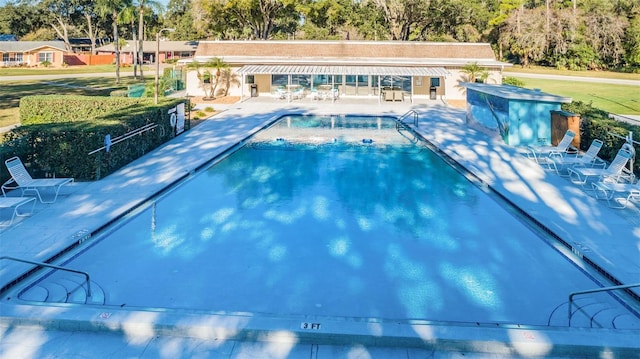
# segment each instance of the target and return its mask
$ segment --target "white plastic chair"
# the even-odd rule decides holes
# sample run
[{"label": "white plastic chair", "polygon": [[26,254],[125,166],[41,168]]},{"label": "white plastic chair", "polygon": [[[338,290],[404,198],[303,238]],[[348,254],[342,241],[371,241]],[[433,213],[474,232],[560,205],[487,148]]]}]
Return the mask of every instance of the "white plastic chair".
[{"label": "white plastic chair", "polygon": [[[11,218],[8,223],[0,222],[0,226],[9,226],[14,222],[15,217],[20,216],[25,216],[29,215],[33,212],[35,205],[35,197],[0,197],[0,209],[12,209],[12,214]],[[31,210],[30,212],[19,212],[19,208],[29,203],[32,203]]]},{"label": "white plastic chair", "polygon": [[[74,181],[74,178],[57,178],[35,179],[28,173],[19,157],[12,157],[5,161],[8,170],[12,177],[1,186],[3,195],[6,197],[6,190],[20,188],[23,194],[28,191],[36,193],[41,203],[52,203],[56,201],[60,188],[66,184]],[[55,191],[55,195],[52,201],[45,202],[42,197],[40,191],[42,188],[51,188]]]},{"label": "white plastic chair", "polygon": [[[640,200],[640,182],[632,183],[613,183],[601,181],[591,183],[597,199],[606,199],[610,208],[625,208],[632,201],[636,201]],[[616,205],[612,205],[612,199],[613,201]]]},{"label": "white plastic chair", "polygon": [[576,135],[573,131],[567,130],[565,134],[559,143],[555,146],[528,146],[529,150],[528,157],[535,160],[537,163],[546,162],[549,156],[562,156],[568,152],[572,152],[577,153],[577,149],[571,146],[571,141],[572,142]]},{"label": "white plastic chair", "polygon": [[595,177],[599,177],[600,181],[613,182],[619,182],[623,174],[624,169],[633,156],[634,155],[623,148],[618,151],[616,156],[609,166],[605,168],[598,168],[576,167],[569,168],[569,176],[572,182],[583,185],[587,183],[588,180]]},{"label": "white plastic chair", "polygon": [[555,171],[558,175],[562,175],[564,169],[569,166],[582,167],[594,167],[603,168],[607,165],[605,161],[598,157],[599,152],[603,146],[603,141],[595,138],[585,153],[581,155],[570,156],[566,155],[550,155],[547,164],[549,168]]}]

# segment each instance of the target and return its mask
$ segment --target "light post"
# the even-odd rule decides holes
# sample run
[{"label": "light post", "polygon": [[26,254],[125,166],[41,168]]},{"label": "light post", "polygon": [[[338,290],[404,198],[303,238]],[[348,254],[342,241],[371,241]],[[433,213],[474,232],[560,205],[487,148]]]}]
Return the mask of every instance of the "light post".
[{"label": "light post", "polygon": [[154,98],[155,104],[158,104],[159,82],[159,71],[160,65],[159,67],[160,59],[159,61],[160,36],[163,31],[167,31],[172,32],[176,30],[173,28],[163,28],[158,31],[156,35],[156,47],[155,58],[156,66],[155,77],[155,81]]}]

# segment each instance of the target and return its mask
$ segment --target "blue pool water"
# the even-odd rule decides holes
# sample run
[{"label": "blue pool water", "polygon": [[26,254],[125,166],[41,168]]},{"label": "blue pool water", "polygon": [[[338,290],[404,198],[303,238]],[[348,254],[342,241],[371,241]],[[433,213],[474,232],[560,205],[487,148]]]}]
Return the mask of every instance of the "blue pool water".
[{"label": "blue pool water", "polygon": [[[263,314],[282,316],[318,316],[376,318],[400,320],[417,319],[465,322],[501,322],[546,326],[555,310],[565,304],[570,292],[599,286],[588,275],[556,250],[500,202],[471,182],[406,131],[398,131],[392,118],[373,118],[287,116],[269,129],[264,130],[231,155],[174,188],[92,240],[67,260],[65,266],[89,272],[96,287],[103,291],[105,304],[114,307]],[[56,271],[22,293],[23,300],[39,285],[71,275]]]}]

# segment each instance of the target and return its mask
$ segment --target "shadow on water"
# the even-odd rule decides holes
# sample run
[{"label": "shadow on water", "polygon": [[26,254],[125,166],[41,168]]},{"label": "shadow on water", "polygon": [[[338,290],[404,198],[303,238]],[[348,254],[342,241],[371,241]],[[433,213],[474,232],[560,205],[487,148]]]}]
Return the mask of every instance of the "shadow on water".
[{"label": "shadow on water", "polygon": [[[393,128],[365,133],[363,139],[376,138],[374,143],[362,142],[362,131],[349,143],[344,135],[321,136],[316,128],[313,143],[292,144],[276,126],[262,133],[260,141],[251,143],[169,193],[109,236],[109,240],[97,243],[96,249],[75,259],[73,265],[84,268],[100,267],[116,261],[132,263],[94,277],[110,294],[108,304],[132,307],[185,308],[284,315],[312,315],[477,322],[502,322],[541,325],[547,322],[549,314],[577,284],[590,285],[590,280],[565,261],[498,203],[427,148],[411,144]],[[126,275],[133,270],[154,275],[154,281]],[[402,145],[396,149],[380,143],[391,138]],[[547,282],[564,283],[571,277],[570,284],[548,289]],[[536,301],[521,301],[523,290]],[[448,131],[446,140],[455,141],[456,131]],[[134,256],[128,260],[121,258],[124,252]]]},{"label": "shadow on water", "polygon": [[[211,330],[206,334],[222,346],[252,322],[255,315],[263,314],[305,317],[354,317],[383,319],[367,326],[370,335],[381,338],[390,322],[405,322],[411,319],[472,323],[511,323],[546,326],[551,312],[565,301],[568,291],[596,286],[581,270],[571,265],[494,198],[462,176],[427,149],[371,151],[373,146],[348,146],[337,151],[329,150],[333,143],[318,151],[283,146],[275,142],[271,147],[247,146],[223,161],[188,180],[104,239],[94,243],[91,250],[74,258],[72,265],[96,273],[93,279],[108,292],[108,305],[126,308],[162,308],[154,312],[130,314],[126,321],[151,323],[140,344],[154,336],[153,323],[162,323],[166,311],[187,309],[194,312],[245,313],[216,319],[203,316],[185,320]],[[597,206],[584,208],[585,194],[553,177],[514,152],[465,127],[455,110],[423,109],[420,126],[425,137],[499,193],[509,193],[511,200],[530,215],[550,219],[551,229],[572,240],[580,239],[571,226],[586,226],[600,237],[627,233],[604,224]],[[166,150],[179,152],[182,163],[201,163],[202,150],[213,152],[232,143],[232,135],[257,130],[249,118],[238,117],[202,130],[209,133],[198,140],[167,144]],[[152,162],[158,169],[154,182],[160,185],[176,168],[161,150],[122,170],[127,179],[108,190],[124,190],[138,183],[137,173]],[[538,336],[542,355],[550,352],[553,343],[538,331],[505,330],[498,335],[518,352],[523,340]],[[425,343],[437,341],[438,335],[430,326],[413,325],[413,329]],[[291,343],[302,339],[295,331],[279,331]],[[99,210],[86,204],[78,217]],[[604,244],[590,238],[585,239],[594,249]],[[135,340],[124,322],[123,330]],[[266,120],[275,113],[261,115]]]}]

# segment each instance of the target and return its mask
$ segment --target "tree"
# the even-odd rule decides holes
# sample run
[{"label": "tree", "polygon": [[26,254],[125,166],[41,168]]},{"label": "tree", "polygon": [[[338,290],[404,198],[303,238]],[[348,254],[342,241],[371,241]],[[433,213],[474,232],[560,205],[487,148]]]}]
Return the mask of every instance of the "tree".
[{"label": "tree", "polygon": [[389,28],[386,26],[384,16],[373,2],[369,1],[360,2],[352,3],[350,7],[346,24],[348,27],[356,29],[359,34],[352,34],[350,38],[361,38],[369,40],[377,40],[390,38]]},{"label": "tree", "polygon": [[194,60],[194,61],[188,63],[187,66],[188,69],[191,69],[196,71],[196,75],[199,81],[199,84],[201,88],[205,90],[205,94],[206,92],[205,83],[204,68],[200,62]]},{"label": "tree", "polygon": [[0,7],[0,33],[16,35],[19,39],[30,33],[34,33],[44,26],[46,26],[46,15],[40,8],[24,3],[7,3],[4,7]]},{"label": "tree", "polygon": [[[162,11],[162,6],[159,2],[152,0],[138,0],[138,39],[139,43],[138,46],[138,59],[142,62],[144,54],[143,44],[144,38],[144,19],[146,11],[151,11],[156,10],[158,13]],[[144,78],[142,65],[140,68],[140,79],[143,80]],[[159,61],[156,58],[155,61]]]},{"label": "tree", "polygon": [[[615,14],[612,10],[612,4],[608,2],[602,2],[596,1],[591,4],[591,7],[584,9],[584,21],[585,27],[584,31],[586,43],[596,51],[600,56],[603,65],[616,66],[620,65],[624,56],[624,47],[623,43],[625,34],[625,30],[628,25],[628,21],[625,17]],[[599,63],[596,67],[601,67]]]},{"label": "tree", "polygon": [[481,66],[476,62],[464,65],[461,71],[467,75],[466,82],[485,82],[490,74],[487,69]]},{"label": "tree", "polygon": [[[137,8],[132,4],[130,4],[120,12],[118,22],[122,24],[130,25],[131,29],[132,37],[132,43],[134,44],[134,48],[132,52],[133,56],[134,78],[137,78],[137,71],[139,63],[138,58],[138,47],[139,45],[137,41],[135,29],[135,21],[137,17]],[[142,80],[142,68],[140,68],[141,75],[140,79]]]},{"label": "tree", "polygon": [[84,0],[82,4],[82,12],[85,20],[83,30],[87,36],[90,40],[91,44],[91,53],[94,54],[96,53],[96,42],[98,35],[101,31],[98,16],[95,9],[95,5],[93,1],[88,0]]},{"label": "tree", "polygon": [[221,70],[221,78],[222,82],[225,84],[224,92],[224,96],[228,96],[229,90],[232,84],[238,86],[242,85],[241,84],[237,73],[230,71],[232,70],[228,67],[227,67]]},{"label": "tree", "polygon": [[373,2],[382,13],[391,35],[391,40],[410,40],[410,35],[412,32],[412,28],[421,23],[424,19],[429,18],[427,11],[430,1],[416,0],[369,0]]},{"label": "tree", "polygon": [[210,89],[209,96],[211,99],[215,99],[215,92],[219,82],[223,70],[229,69],[229,65],[219,58],[218,57],[214,57],[204,64],[204,68],[208,69],[208,73],[210,81]]},{"label": "tree", "polygon": [[525,9],[521,17],[519,11],[512,14],[507,20],[501,34],[501,41],[509,47],[512,54],[518,57],[522,66],[528,66],[532,60],[537,61],[543,59],[547,48],[547,41],[544,30],[545,22],[544,10],[540,9],[535,9],[531,10]]},{"label": "tree", "polygon": [[50,25],[54,30],[60,39],[64,41],[67,51],[72,51],[69,39],[69,32],[74,27],[73,23],[77,21],[78,18],[83,16],[80,11],[81,7],[80,0],[43,0],[41,6],[47,10],[51,20]]},{"label": "tree", "polygon": [[[310,30],[318,34],[324,34],[323,38],[331,38],[334,37],[342,38],[338,33],[346,22],[350,5],[349,0],[340,0],[336,1],[328,0],[319,0],[310,2],[306,4],[300,4],[298,8],[304,17],[304,24],[305,32]],[[310,38],[306,32],[304,38]],[[319,36],[316,38],[322,38]]]},{"label": "tree", "polygon": [[186,0],[170,0],[167,9],[165,17],[165,26],[177,29],[173,34],[175,38],[187,40],[196,39],[201,39],[206,37],[206,33],[200,29],[202,22],[196,22],[195,12],[202,13],[204,11],[194,11],[198,2]]},{"label": "tree", "polygon": [[113,35],[113,42],[115,55],[116,69],[115,67],[116,77],[116,83],[119,84],[120,82],[120,53],[118,31],[118,14],[131,4],[129,0],[98,0],[96,4],[98,11],[102,14],[110,14],[112,23]]},{"label": "tree", "polygon": [[626,48],[625,53],[625,59],[626,63],[630,66],[635,67],[640,69],[640,14],[637,14],[631,18],[629,25],[626,32],[625,42],[624,43]]},{"label": "tree", "polygon": [[253,38],[266,40],[271,38],[275,33],[282,32],[289,34],[293,34],[298,26],[299,14],[296,10],[297,1],[293,0],[227,0],[225,4],[224,10],[236,21],[242,26],[250,29]]}]

